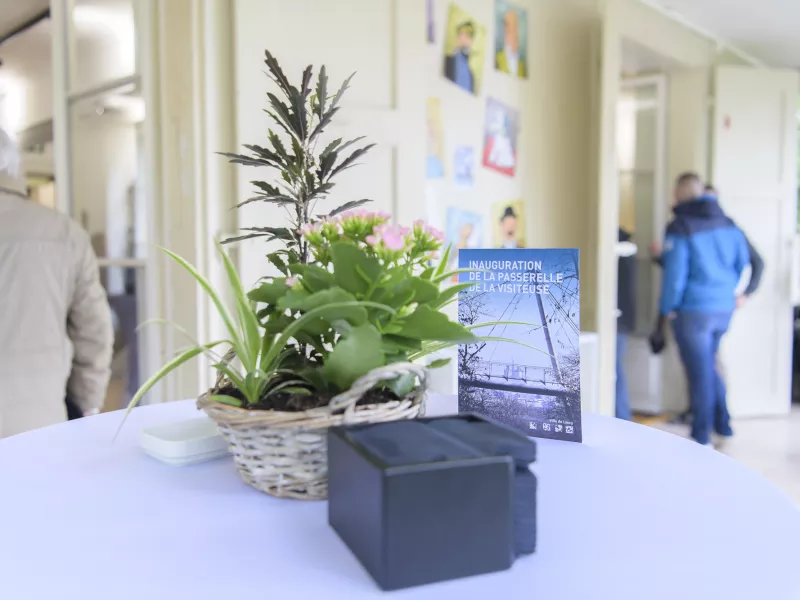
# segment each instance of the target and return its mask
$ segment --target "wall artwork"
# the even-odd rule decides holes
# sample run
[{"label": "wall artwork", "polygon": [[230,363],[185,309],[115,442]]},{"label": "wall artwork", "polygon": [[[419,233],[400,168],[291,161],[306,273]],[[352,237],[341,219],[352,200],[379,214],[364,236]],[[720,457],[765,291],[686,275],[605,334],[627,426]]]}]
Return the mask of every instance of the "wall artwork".
[{"label": "wall artwork", "polygon": [[484,55],[486,50],[486,28],[478,23],[466,12],[455,4],[450,4],[445,39],[444,76],[466,91],[476,95],[480,92],[483,72]]},{"label": "wall artwork", "polygon": [[435,31],[434,8],[434,0],[427,0],[426,7],[426,18],[427,38],[427,42],[431,44],[435,43]]},{"label": "wall artwork", "polygon": [[519,128],[519,112],[492,98],[487,98],[486,119],[483,155],[483,166],[509,176],[514,176],[517,160],[517,144]]},{"label": "wall artwork", "polygon": [[493,244],[495,248],[504,248],[508,249],[519,248],[524,248],[526,244],[525,235],[524,204],[522,200],[496,202],[492,208],[493,232]]},{"label": "wall artwork", "polygon": [[[445,228],[446,244],[451,245],[452,248],[447,267],[447,271],[458,270],[458,250],[466,248],[480,248],[483,244],[483,218],[479,214],[463,210],[456,207],[448,207],[446,215],[446,224]],[[452,282],[458,282],[458,275],[454,275]]]},{"label": "wall artwork", "polygon": [[510,3],[506,0],[496,0],[495,9],[496,24],[495,29],[495,67],[498,71],[510,74],[522,79],[528,78],[527,57],[528,27],[526,10]]},{"label": "wall artwork", "polygon": [[474,173],[475,151],[473,147],[469,146],[459,146],[455,149],[454,158],[454,179],[456,184],[463,187],[472,187],[474,180]]},{"label": "wall artwork", "polygon": [[445,174],[444,169],[444,136],[441,112],[441,101],[437,98],[428,98],[427,103],[427,165],[426,170],[428,179],[434,179],[443,178]]}]

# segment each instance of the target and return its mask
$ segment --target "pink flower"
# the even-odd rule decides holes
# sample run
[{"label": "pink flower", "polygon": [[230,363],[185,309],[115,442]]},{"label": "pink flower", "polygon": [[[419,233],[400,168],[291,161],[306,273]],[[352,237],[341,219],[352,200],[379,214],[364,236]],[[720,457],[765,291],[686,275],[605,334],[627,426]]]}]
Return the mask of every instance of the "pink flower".
[{"label": "pink flower", "polygon": [[391,220],[392,216],[391,213],[389,213],[385,211],[379,211],[376,215],[378,219],[386,221]]},{"label": "pink flower", "polygon": [[297,280],[296,281],[296,277],[290,277],[286,279],[286,285],[290,287],[293,287],[295,284]]},{"label": "pink flower", "polygon": [[409,229],[396,225],[383,224],[375,228],[375,232],[380,238],[384,246],[388,249],[394,251],[402,251],[406,246],[406,236],[409,232]]},{"label": "pink flower", "polygon": [[437,240],[441,242],[445,242],[445,233],[432,227],[426,227],[426,232],[432,237]]},{"label": "pink flower", "polygon": [[366,243],[372,246],[376,246],[379,242],[378,238],[374,235],[370,235],[365,238]]}]

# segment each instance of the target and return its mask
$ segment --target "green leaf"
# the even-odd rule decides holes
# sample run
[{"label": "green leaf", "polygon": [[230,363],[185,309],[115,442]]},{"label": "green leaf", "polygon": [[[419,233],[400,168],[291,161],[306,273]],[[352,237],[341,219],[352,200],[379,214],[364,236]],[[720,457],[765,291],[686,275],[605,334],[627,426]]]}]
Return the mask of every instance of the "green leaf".
[{"label": "green leaf", "polygon": [[345,242],[337,242],[331,245],[331,251],[334,268],[334,276],[336,283],[347,291],[357,295],[368,293],[372,283],[380,277],[382,268],[377,258],[367,255],[364,251],[352,244]]},{"label": "green leaf", "polygon": [[265,303],[271,305],[277,305],[280,299],[292,289],[286,283],[286,278],[275,278],[271,281],[265,282],[258,287],[252,290],[248,294],[248,298],[253,301]]},{"label": "green leaf", "polygon": [[507,321],[490,321],[466,326],[466,328],[472,331],[486,327],[506,326],[510,325],[515,326],[523,326],[530,327],[534,329],[540,329],[543,327],[540,325],[527,322]]},{"label": "green leaf", "polygon": [[299,310],[294,307],[301,303],[312,294],[303,289],[298,290],[296,289],[290,289],[280,300],[277,305],[278,311],[285,311],[290,308],[293,312]]},{"label": "green leaf", "polygon": [[[285,297],[285,308],[306,312],[325,306],[335,304],[350,303],[356,300],[353,295],[340,288],[332,288],[311,294],[292,302],[288,301],[289,296]],[[327,322],[334,320],[343,319],[355,326],[363,325],[367,318],[367,310],[360,306],[348,307],[335,311],[325,316]]]},{"label": "green leaf", "polygon": [[276,148],[277,152],[273,152],[273,151],[258,145],[245,144],[242,146],[260,158],[276,165],[280,165],[286,162],[285,151],[277,138],[277,135],[270,131],[270,139],[274,138],[278,144]]},{"label": "green leaf", "polygon": [[270,253],[267,257],[270,263],[274,265],[283,275],[288,275],[288,270],[287,266],[285,262],[278,254],[274,253]]},{"label": "green leaf", "polygon": [[329,272],[323,268],[317,265],[310,265],[297,263],[289,265],[289,271],[294,274],[302,277],[303,285],[313,292],[316,292],[333,287],[335,284],[334,276]]},{"label": "green leaf", "polygon": [[[417,360],[423,357],[446,349],[461,344],[458,342],[444,342],[442,343],[437,343],[423,344],[422,350],[410,356],[409,360]],[[486,342],[500,342],[513,344],[528,348],[546,355],[551,356],[548,352],[517,340],[508,338],[491,336],[477,336],[474,342],[468,342],[471,344]]]},{"label": "green leaf", "polygon": [[396,312],[390,307],[373,302],[363,301],[352,302],[338,303],[320,307],[312,310],[302,316],[287,327],[271,346],[268,352],[263,353],[262,358],[262,370],[269,372],[281,349],[285,348],[291,338],[297,333],[303,330],[304,326],[316,319],[331,314],[335,314],[334,311],[355,306],[360,306],[366,308],[375,308],[393,314]]},{"label": "green leaf", "polygon": [[355,71],[344,81],[337,93],[332,100],[330,108],[333,109],[337,107],[347,89],[348,89],[351,81],[355,75]]},{"label": "green leaf", "polygon": [[134,395],[129,404],[125,412],[121,423],[115,434],[114,439],[118,436],[119,432],[124,424],[130,413],[138,404],[141,400],[151,389],[168,375],[190,360],[221,344],[230,343],[228,340],[219,340],[204,345],[188,349],[171,360],[162,367],[141,386]]},{"label": "green leaf", "polygon": [[280,391],[290,394],[294,395],[303,396],[307,396],[314,395],[312,391],[306,388],[298,387],[284,387]]},{"label": "green leaf", "polygon": [[403,398],[409,395],[414,390],[416,383],[416,376],[411,373],[407,373],[393,380],[386,382],[387,387],[399,398]]},{"label": "green leaf", "polygon": [[412,301],[414,297],[414,290],[407,285],[402,288],[393,290],[380,287],[376,291],[372,296],[373,300],[389,305],[396,309],[409,305]]},{"label": "green leaf", "polygon": [[427,304],[436,301],[440,296],[439,286],[418,277],[411,277],[407,279],[413,292],[414,292],[413,301],[422,304]]},{"label": "green leaf", "polygon": [[396,322],[402,326],[402,336],[425,340],[432,340],[462,343],[473,343],[478,341],[475,335],[459,324],[451,321],[444,314],[424,305],[420,305],[413,313]]},{"label": "green leaf", "polygon": [[237,398],[228,395],[222,394],[218,394],[210,396],[210,400],[215,401],[219,403],[237,407],[241,408],[243,404],[241,400]]},{"label": "green leaf", "polygon": [[435,369],[442,368],[452,362],[450,358],[444,358],[442,359],[438,359],[433,361],[426,366],[430,369]]},{"label": "green leaf", "polygon": [[261,338],[258,319],[248,298],[236,269],[229,257],[218,241],[214,243],[222,259],[237,309],[240,327],[243,334],[244,352],[240,353],[242,349],[237,349],[237,356],[246,370],[255,369],[261,344]]},{"label": "green leaf", "polygon": [[255,202],[260,202],[276,204],[283,206],[297,204],[296,200],[290,197],[283,195],[272,196],[264,195],[259,195],[241,202],[235,205],[237,209]]},{"label": "green leaf", "polygon": [[268,92],[267,96],[274,111],[274,114],[279,120],[291,137],[295,139],[302,139],[298,124],[293,120],[289,107],[278,99],[274,94]]},{"label": "green leaf", "polygon": [[294,237],[291,231],[285,227],[246,227],[241,230],[245,231],[270,235],[274,236],[279,239],[286,240],[290,240]]},{"label": "green leaf", "polygon": [[410,352],[415,352],[421,350],[422,344],[420,340],[411,338],[406,338],[401,336],[383,333],[383,348],[386,354],[406,354]]},{"label": "green leaf", "polygon": [[[450,271],[441,275],[436,276],[431,280],[435,283],[439,284],[446,280],[451,278],[462,273],[473,273],[477,271],[474,269],[458,269],[456,270]],[[472,282],[474,286],[478,282]]]},{"label": "green leaf", "polygon": [[278,84],[282,91],[288,95],[290,92],[290,85],[288,79],[282,70],[277,60],[269,51],[265,50],[265,62],[274,81]]},{"label": "green leaf", "polygon": [[453,285],[442,291],[434,307],[435,308],[440,309],[445,305],[453,298],[458,295],[461,291],[465,291],[474,286],[476,282],[469,282],[465,283],[461,283]]},{"label": "green leaf", "polygon": [[435,276],[441,276],[449,262],[450,256],[452,252],[453,248],[453,244],[448,244],[439,263],[434,272]]},{"label": "green leaf", "polygon": [[341,389],[346,391],[359,378],[373,369],[383,365],[385,359],[381,344],[381,335],[373,325],[367,324],[353,329],[347,337],[340,339],[326,360],[323,369],[323,374]]},{"label": "green leaf", "polygon": [[316,90],[316,94],[319,105],[318,109],[319,113],[319,117],[321,120],[325,112],[327,97],[327,85],[328,79],[325,66],[323,65],[319,70]]},{"label": "green leaf", "polygon": [[246,393],[245,379],[239,373],[234,370],[227,364],[222,362],[212,365],[213,368],[226,376],[235,386],[238,389],[244,393]]},{"label": "green leaf", "polygon": [[331,171],[327,178],[329,180],[338,174],[356,165],[356,161],[364,155],[377,144],[370,144],[355,151]]},{"label": "green leaf", "polygon": [[280,168],[280,165],[274,161],[260,158],[254,158],[234,153],[218,152],[219,155],[227,157],[231,164],[240,164],[245,166],[266,167],[275,167]]},{"label": "green leaf", "polygon": [[180,256],[169,250],[162,248],[160,249],[169,256],[189,273],[207,294],[216,308],[218,313],[230,335],[231,342],[237,353],[243,350],[243,340],[239,329],[236,325],[228,309],[208,280],[196,270],[196,268]]},{"label": "green leaf", "polygon": [[358,207],[373,201],[370,199],[362,199],[360,200],[350,201],[342,205],[330,212],[327,216],[330,218],[334,217],[344,212]]}]

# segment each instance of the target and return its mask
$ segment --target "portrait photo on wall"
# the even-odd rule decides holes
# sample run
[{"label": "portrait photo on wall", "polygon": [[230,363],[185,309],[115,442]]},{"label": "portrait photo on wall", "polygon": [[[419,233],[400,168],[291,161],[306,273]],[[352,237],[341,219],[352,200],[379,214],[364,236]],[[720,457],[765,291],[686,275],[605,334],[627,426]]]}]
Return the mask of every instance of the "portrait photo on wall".
[{"label": "portrait photo on wall", "polygon": [[[446,244],[451,245],[452,249],[447,266],[448,271],[458,270],[458,250],[469,248],[480,248],[483,244],[483,218],[479,214],[454,207],[448,207],[446,214],[446,224],[445,228]],[[458,282],[458,273],[451,278],[453,282]]]},{"label": "portrait photo on wall", "polygon": [[492,206],[493,235],[493,244],[495,248],[513,249],[518,248],[525,248],[526,244],[525,235],[524,202],[520,200],[497,202]]},{"label": "portrait photo on wall", "polygon": [[495,41],[495,66],[496,70],[524,79],[528,77],[527,52],[528,32],[527,13],[524,9],[505,0],[496,0],[495,8],[496,14]]},{"label": "portrait photo on wall", "polygon": [[455,148],[454,157],[454,179],[456,184],[463,187],[472,187],[474,180],[474,172],[475,152],[473,147],[469,146],[459,146]]},{"label": "portrait photo on wall", "polygon": [[478,23],[465,11],[455,4],[450,4],[445,39],[444,76],[467,92],[477,95],[481,88],[486,40],[486,28]]},{"label": "portrait photo on wall", "polygon": [[443,178],[445,174],[444,165],[444,137],[441,110],[441,101],[437,98],[428,98],[427,103],[427,155],[426,178],[433,179]]},{"label": "portrait photo on wall", "polygon": [[519,112],[492,98],[487,98],[485,132],[483,154],[483,166],[509,176],[514,176],[517,162],[517,145],[519,125]]}]

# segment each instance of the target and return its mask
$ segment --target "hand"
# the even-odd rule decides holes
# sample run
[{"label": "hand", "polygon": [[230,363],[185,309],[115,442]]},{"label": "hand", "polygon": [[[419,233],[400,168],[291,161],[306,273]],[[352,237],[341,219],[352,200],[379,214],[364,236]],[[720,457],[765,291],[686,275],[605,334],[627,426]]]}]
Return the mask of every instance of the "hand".
[{"label": "hand", "polygon": [[656,355],[660,354],[666,346],[666,339],[663,331],[659,330],[655,330],[649,337],[649,341],[652,353]]},{"label": "hand", "polygon": [[747,302],[749,297],[745,295],[741,295],[736,298],[736,308],[739,309],[743,307]]},{"label": "hand", "polygon": [[662,256],[662,249],[660,243],[657,241],[655,241],[650,244],[649,249],[651,256],[655,258]]}]

